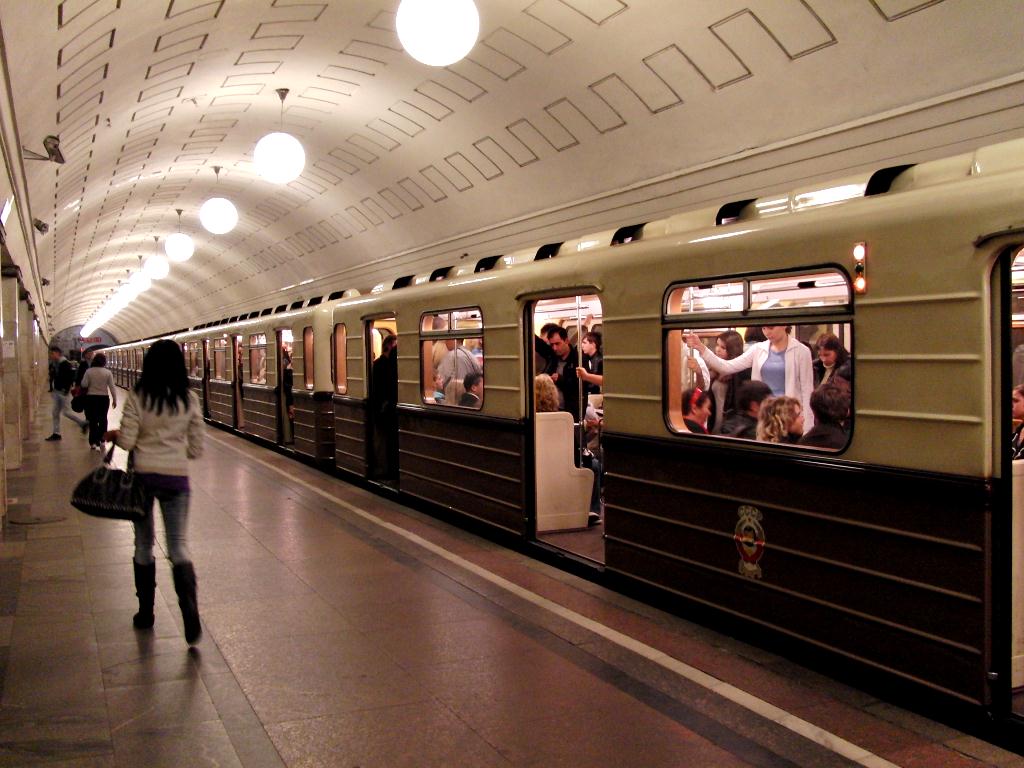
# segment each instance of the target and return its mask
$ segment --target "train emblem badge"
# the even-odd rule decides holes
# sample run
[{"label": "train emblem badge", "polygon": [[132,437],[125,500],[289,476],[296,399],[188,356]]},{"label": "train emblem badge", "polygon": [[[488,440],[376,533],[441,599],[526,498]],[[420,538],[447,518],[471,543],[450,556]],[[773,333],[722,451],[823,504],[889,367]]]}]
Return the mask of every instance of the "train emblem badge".
[{"label": "train emblem badge", "polygon": [[761,523],[764,515],[755,507],[747,505],[741,505],[738,510],[739,519],[734,532],[734,539],[737,550],[740,556],[739,567],[739,574],[752,579],[760,579],[762,575],[762,570],[759,564],[764,552],[766,538],[764,529]]}]

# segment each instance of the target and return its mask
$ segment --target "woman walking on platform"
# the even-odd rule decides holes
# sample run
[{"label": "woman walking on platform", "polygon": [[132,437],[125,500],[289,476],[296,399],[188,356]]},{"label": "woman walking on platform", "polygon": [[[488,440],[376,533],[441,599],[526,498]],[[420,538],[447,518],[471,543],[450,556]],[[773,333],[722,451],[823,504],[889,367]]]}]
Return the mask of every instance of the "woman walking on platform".
[{"label": "woman walking on platform", "polygon": [[80,385],[85,394],[85,415],[88,422],[90,447],[94,450],[103,451],[102,443],[107,430],[107,417],[110,406],[117,407],[117,395],[112,372],[106,368],[106,356],[102,353],[96,353],[92,358],[90,366],[83,374]]},{"label": "woman walking on platform", "polygon": [[127,397],[119,429],[105,435],[119,447],[134,452],[135,470],[146,491],[148,512],[144,519],[134,524],[135,534],[134,575],[140,610],[132,619],[136,628],[151,628],[154,622],[155,569],[153,500],[159,501],[164,522],[168,555],[172,563],[172,575],[184,622],[185,638],[190,645],[198,642],[201,632],[196,593],[196,576],[187,545],[187,524],[190,493],[187,461],[201,456],[203,446],[203,424],[202,409],[195,393],[190,391],[183,354],[175,342],[166,339],[155,342],[145,355],[141,377]]}]

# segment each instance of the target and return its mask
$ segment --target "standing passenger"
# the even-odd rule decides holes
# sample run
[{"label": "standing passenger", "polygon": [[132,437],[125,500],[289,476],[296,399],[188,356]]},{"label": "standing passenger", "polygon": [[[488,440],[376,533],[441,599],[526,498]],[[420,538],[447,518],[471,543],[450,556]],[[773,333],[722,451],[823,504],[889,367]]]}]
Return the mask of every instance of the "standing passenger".
[{"label": "standing passenger", "polygon": [[802,343],[789,335],[793,326],[761,326],[767,340],[753,345],[738,357],[731,360],[721,360],[704,345],[696,334],[692,333],[687,337],[688,343],[699,350],[708,367],[721,373],[736,373],[750,368],[752,380],[765,382],[772,390],[773,395],[796,398],[804,415],[805,431],[813,427],[813,417],[809,410],[810,395],[813,390],[813,371],[810,350]]},{"label": "standing passenger", "polygon": [[1013,460],[1017,460],[1024,459],[1024,415],[1024,384],[1017,384],[1012,391],[1012,417],[1016,425],[1012,434],[1011,443],[1011,455]]},{"label": "standing passenger", "polygon": [[187,545],[187,528],[190,491],[187,462],[202,455],[204,426],[201,406],[195,393],[190,390],[183,356],[179,345],[167,338],[154,343],[145,355],[140,378],[126,400],[120,428],[103,436],[123,449],[133,452],[136,473],[142,482],[146,495],[146,517],[134,524],[135,548],[133,564],[139,611],[133,618],[135,628],[151,628],[154,622],[155,564],[153,553],[154,539],[154,501],[159,501],[164,524],[168,557],[171,561],[174,585],[182,614],[186,641],[193,645],[200,639],[201,631],[196,592],[196,576]]},{"label": "standing passenger", "polygon": [[382,341],[380,357],[372,363],[371,378],[370,405],[373,412],[372,418],[373,428],[373,465],[370,469],[371,478],[384,479],[393,478],[397,473],[397,459],[398,455],[397,438],[398,427],[397,420],[397,336],[389,335]]},{"label": "standing passenger", "polygon": [[535,337],[535,351],[546,361],[542,372],[550,377],[558,390],[560,410],[565,410],[572,415],[574,422],[580,422],[579,380],[577,374],[577,350],[568,341],[568,333],[565,328],[547,324],[541,331],[547,330],[547,334],[543,339]]},{"label": "standing passenger", "polygon": [[602,393],[603,379],[603,360],[602,337],[600,333],[588,332],[584,335],[581,347],[583,354],[582,366],[577,367],[577,377],[584,381],[584,391],[586,396]]},{"label": "standing passenger", "polygon": [[81,380],[80,385],[85,394],[85,415],[89,425],[89,438],[90,446],[93,450],[102,451],[104,435],[107,431],[107,416],[110,406],[117,407],[117,396],[112,373],[106,367],[106,356],[102,353],[97,353],[92,358],[91,364]]},{"label": "standing passenger", "polygon": [[[739,384],[750,380],[750,371],[743,371],[733,374],[722,373],[715,371],[711,376],[711,384],[710,389],[714,399],[714,407],[709,431],[720,432],[727,416],[731,415],[736,408],[736,391]],[[739,357],[744,351],[743,338],[735,330],[727,330],[716,336],[715,353],[720,359],[729,360]]]}]

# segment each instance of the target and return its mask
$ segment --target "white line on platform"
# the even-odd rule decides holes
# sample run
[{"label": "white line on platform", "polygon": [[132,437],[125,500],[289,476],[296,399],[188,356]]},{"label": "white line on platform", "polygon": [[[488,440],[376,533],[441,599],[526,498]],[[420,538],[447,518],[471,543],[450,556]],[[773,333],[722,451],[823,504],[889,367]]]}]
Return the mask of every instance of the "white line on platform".
[{"label": "white line on platform", "polygon": [[229,443],[209,435],[210,439],[299,484],[328,500],[373,523],[518,596],[606,639],[686,679],[843,757],[867,768],[900,768],[896,764],[747,692],[664,653],[657,649],[528,590],[469,561],[418,535],[386,521],[354,504],[321,489],[270,463],[244,452]]}]

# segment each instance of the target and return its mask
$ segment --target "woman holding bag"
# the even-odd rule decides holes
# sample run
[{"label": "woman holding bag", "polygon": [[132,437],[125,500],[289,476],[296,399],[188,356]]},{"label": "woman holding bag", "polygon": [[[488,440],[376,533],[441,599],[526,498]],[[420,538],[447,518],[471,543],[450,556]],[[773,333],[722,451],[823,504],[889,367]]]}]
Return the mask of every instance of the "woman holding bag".
[{"label": "woman holding bag", "polygon": [[104,437],[107,430],[107,417],[110,407],[117,408],[117,394],[112,373],[106,366],[106,356],[101,352],[92,356],[91,364],[80,380],[81,391],[84,395],[84,409],[89,428],[89,442],[92,450],[102,451]]},{"label": "woman holding bag", "polygon": [[190,391],[183,354],[175,342],[166,339],[155,342],[145,355],[141,377],[126,399],[120,428],[104,435],[119,447],[134,452],[134,469],[146,493],[146,517],[134,524],[135,548],[133,563],[139,611],[133,618],[134,627],[145,629],[153,626],[155,585],[153,501],[159,501],[164,522],[168,555],[172,563],[172,575],[182,614],[186,640],[190,645],[198,642],[201,632],[196,593],[196,576],[187,545],[187,528],[189,497],[188,460],[198,458],[202,454],[204,428],[201,406],[194,392]]}]

